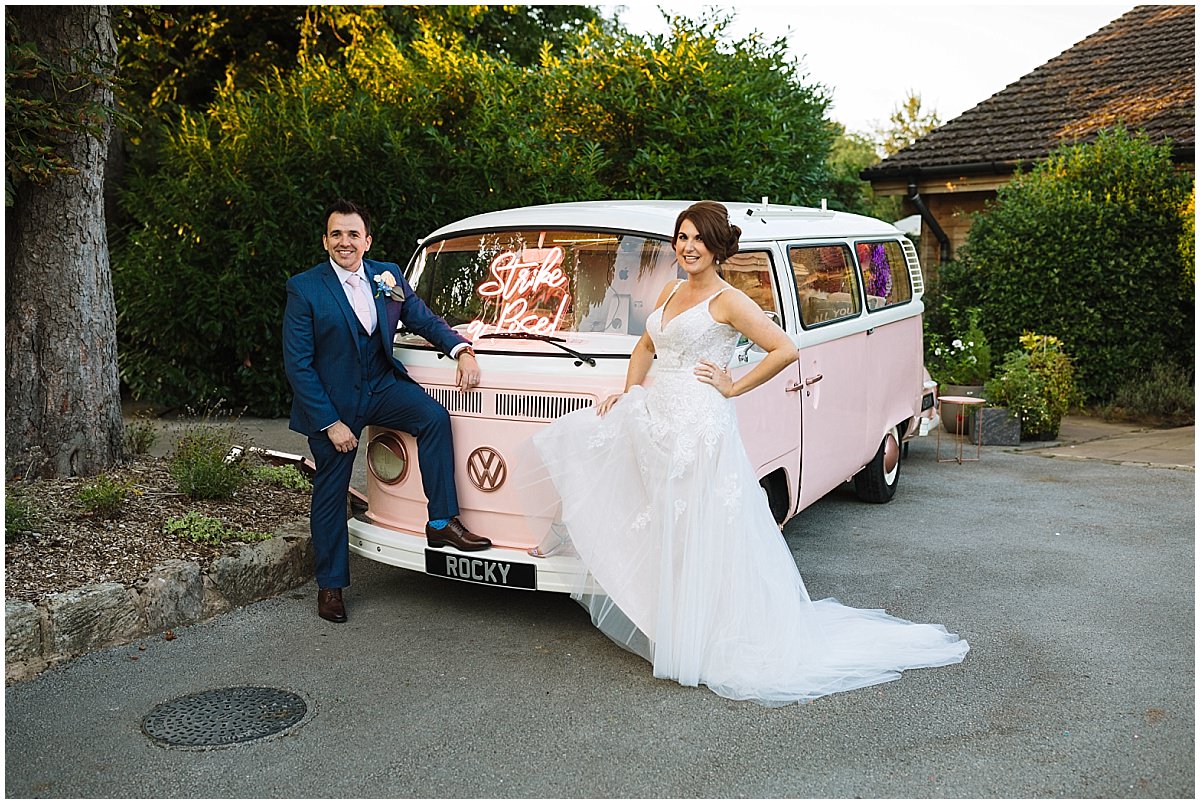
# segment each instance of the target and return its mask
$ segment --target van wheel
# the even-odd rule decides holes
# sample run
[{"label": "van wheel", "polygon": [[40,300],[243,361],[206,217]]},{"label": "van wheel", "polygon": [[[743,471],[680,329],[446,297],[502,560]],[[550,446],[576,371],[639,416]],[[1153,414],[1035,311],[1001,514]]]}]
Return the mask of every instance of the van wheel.
[{"label": "van wheel", "polygon": [[874,503],[886,503],[892,499],[897,488],[900,474],[901,450],[898,428],[894,427],[885,434],[874,459],[853,476],[855,492],[862,501]]},{"label": "van wheel", "polygon": [[776,523],[782,525],[788,514],[789,504],[786,476],[781,468],[760,480],[760,485],[765,495],[773,517]]}]

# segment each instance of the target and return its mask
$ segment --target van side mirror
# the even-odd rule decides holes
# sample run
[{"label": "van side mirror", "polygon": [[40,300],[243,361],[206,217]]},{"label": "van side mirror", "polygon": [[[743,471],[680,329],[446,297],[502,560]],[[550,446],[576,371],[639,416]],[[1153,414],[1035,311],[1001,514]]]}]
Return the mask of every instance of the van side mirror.
[{"label": "van side mirror", "polygon": [[[749,352],[753,350],[757,353],[765,353],[765,350],[752,342],[743,335],[739,335],[739,339],[735,348],[734,356],[734,360],[739,363],[744,363],[749,361]],[[769,318],[777,325],[782,326],[781,318],[777,312],[770,310],[763,310],[764,315]]]}]

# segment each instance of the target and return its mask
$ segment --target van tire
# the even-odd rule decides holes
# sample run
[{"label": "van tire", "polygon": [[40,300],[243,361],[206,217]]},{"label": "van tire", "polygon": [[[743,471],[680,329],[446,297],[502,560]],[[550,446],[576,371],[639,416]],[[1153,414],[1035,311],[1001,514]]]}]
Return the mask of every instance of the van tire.
[{"label": "van tire", "polygon": [[774,472],[760,479],[760,485],[766,497],[769,508],[776,523],[782,526],[789,513],[789,502],[786,477],[783,469],[779,469]]},{"label": "van tire", "polygon": [[[893,427],[885,435],[873,459],[853,477],[855,493],[863,501],[873,503],[886,503],[892,499],[898,486],[902,453],[898,428]],[[886,467],[889,463],[893,466],[889,472]]]}]

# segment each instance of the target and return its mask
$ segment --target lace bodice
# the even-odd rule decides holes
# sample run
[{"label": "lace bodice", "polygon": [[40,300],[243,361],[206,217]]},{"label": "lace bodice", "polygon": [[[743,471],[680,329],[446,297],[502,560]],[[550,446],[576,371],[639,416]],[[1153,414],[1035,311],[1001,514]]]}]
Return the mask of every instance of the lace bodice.
[{"label": "lace bodice", "polygon": [[702,302],[674,316],[663,328],[662,323],[663,311],[676,291],[672,291],[666,303],[651,313],[647,321],[647,329],[655,345],[658,358],[654,368],[656,374],[668,372],[683,371],[690,375],[696,364],[703,358],[724,367],[730,360],[740,334],[731,326],[717,322],[711,317],[710,304],[721,291]]},{"label": "lace bodice", "polygon": [[669,477],[680,477],[699,459],[701,449],[710,455],[725,436],[736,428],[734,404],[715,388],[697,378],[693,371],[702,358],[723,367],[730,361],[739,336],[736,329],[713,319],[709,307],[715,295],[676,315],[662,327],[662,314],[665,304],[651,313],[647,321],[647,331],[654,342],[657,356],[649,376],[651,381],[642,410],[642,422],[656,449],[669,458]]}]

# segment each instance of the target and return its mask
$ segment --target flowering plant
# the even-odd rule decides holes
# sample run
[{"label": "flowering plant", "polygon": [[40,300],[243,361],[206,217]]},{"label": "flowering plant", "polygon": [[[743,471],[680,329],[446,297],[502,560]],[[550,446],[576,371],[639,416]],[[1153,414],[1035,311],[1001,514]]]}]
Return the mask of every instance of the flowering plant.
[{"label": "flowering plant", "polygon": [[947,338],[932,332],[928,338],[931,357],[929,369],[932,376],[942,385],[983,385],[991,375],[991,351],[985,335],[979,325],[979,309],[973,308],[967,311],[967,325],[960,335]]},{"label": "flowering plant", "polygon": [[1050,432],[1056,436],[1060,420],[1072,407],[1081,404],[1080,393],[1076,383],[1073,361],[1068,353],[1062,340],[1052,335],[1042,335],[1026,331],[1019,339],[1020,344],[1030,356],[1030,367],[1043,381],[1045,398],[1051,421]]},{"label": "flowering plant", "polygon": [[1062,418],[1072,406],[1079,403],[1079,392],[1074,379],[1074,370],[1071,358],[1065,351],[1063,342],[1056,336],[1026,332],[1018,339],[1023,349],[1008,353],[999,368],[998,376],[986,384],[987,399],[993,404],[1003,406],[1017,411],[1022,418],[1022,438],[1051,438],[1057,436]]},{"label": "flowering plant", "polygon": [[401,301],[403,300],[403,295],[401,290],[397,290],[397,283],[395,278],[390,271],[386,271],[381,274],[377,274],[373,276],[373,280],[376,286],[374,297],[379,298],[381,294],[390,299]]}]

